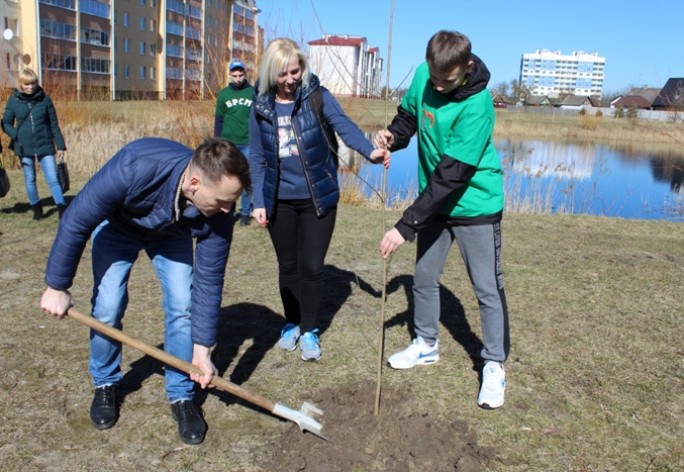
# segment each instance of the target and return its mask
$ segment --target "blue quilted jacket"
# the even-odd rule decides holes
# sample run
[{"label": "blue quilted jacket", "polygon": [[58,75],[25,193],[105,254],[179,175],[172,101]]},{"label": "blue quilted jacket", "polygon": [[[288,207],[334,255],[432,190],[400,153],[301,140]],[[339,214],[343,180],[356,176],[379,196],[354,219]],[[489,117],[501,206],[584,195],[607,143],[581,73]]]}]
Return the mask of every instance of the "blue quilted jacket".
[{"label": "blue quilted jacket", "polygon": [[[311,106],[310,96],[316,88],[320,86],[318,78],[312,74],[307,85],[298,87],[292,119],[292,125],[297,141],[304,174],[318,215],[322,216],[336,206],[339,200],[339,187],[337,178],[338,162],[337,156],[330,148],[322,128]],[[250,170],[254,192],[253,196],[254,208],[265,208],[267,217],[271,218],[278,194],[279,170],[277,118],[275,111],[275,91],[256,96],[250,119],[249,141],[250,149],[249,156]],[[344,113],[339,104],[328,90],[322,87],[322,111],[325,118],[346,145],[360,153],[368,160],[374,148],[362,132]]]},{"label": "blue quilted jacket", "polygon": [[220,212],[207,218],[193,206],[188,206],[181,215],[176,215],[175,196],[182,174],[191,159],[193,151],[180,143],[160,138],[143,138],[126,145],[117,153],[88,181],[69,206],[61,219],[56,238],[48,259],[45,277],[46,284],[53,288],[63,290],[71,287],[84,249],[94,229],[105,220],[122,231],[143,241],[163,238],[169,234],[184,235],[197,239],[195,255],[191,312],[192,338],[194,343],[209,347],[215,344],[222,296],[225,270],[232,237],[233,215]]}]

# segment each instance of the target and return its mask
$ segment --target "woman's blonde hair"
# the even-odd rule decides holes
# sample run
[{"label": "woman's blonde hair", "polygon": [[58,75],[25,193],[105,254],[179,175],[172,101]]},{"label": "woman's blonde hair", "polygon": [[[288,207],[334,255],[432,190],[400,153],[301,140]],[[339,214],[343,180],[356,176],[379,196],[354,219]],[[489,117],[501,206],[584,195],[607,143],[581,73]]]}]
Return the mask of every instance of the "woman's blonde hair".
[{"label": "woman's blonde hair", "polygon": [[258,94],[265,94],[272,90],[276,90],[276,80],[278,76],[285,68],[290,61],[292,57],[297,56],[302,73],[301,82],[305,88],[309,82],[310,71],[307,59],[296,42],[288,38],[277,38],[270,42],[263,54],[261,64],[259,70],[259,79]]},{"label": "woman's blonde hair", "polygon": [[39,85],[38,76],[33,70],[29,68],[25,68],[19,72],[18,77],[18,82],[19,86],[29,84],[35,83],[37,87]]}]

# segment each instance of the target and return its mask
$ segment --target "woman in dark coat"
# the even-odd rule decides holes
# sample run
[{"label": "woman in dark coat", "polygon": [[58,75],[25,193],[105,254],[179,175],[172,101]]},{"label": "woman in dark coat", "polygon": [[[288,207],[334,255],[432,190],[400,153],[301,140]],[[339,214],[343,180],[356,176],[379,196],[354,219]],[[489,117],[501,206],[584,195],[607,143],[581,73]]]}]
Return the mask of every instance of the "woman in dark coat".
[{"label": "woman in dark coat", "polygon": [[259,82],[250,120],[249,137],[250,172],[253,180],[254,216],[258,224],[267,226],[277,256],[279,269],[279,285],[286,321],[277,347],[291,352],[299,344],[303,361],[318,361],[321,357],[318,323],[318,316],[325,292],[324,261],[334,230],[339,193],[337,174],[338,162],[333,131],[339,134],[345,144],[358,152],[371,162],[389,164],[390,154],[383,149],[375,149],[362,132],[346,115],[332,94],[320,84],[319,79],[310,71],[307,59],[293,40],[279,37],[271,42],[262,55]]},{"label": "woman in dark coat", "polygon": [[18,87],[13,92],[8,101],[2,119],[2,126],[4,131],[11,139],[9,146],[20,159],[24,176],[26,193],[34,213],[33,220],[42,219],[43,211],[36,183],[36,159],[40,165],[58,210],[60,218],[66,206],[64,196],[58,181],[56,159],[63,159],[66,148],[64,138],[60,130],[54,104],[38,83],[38,77],[34,71],[28,68],[19,72]]}]

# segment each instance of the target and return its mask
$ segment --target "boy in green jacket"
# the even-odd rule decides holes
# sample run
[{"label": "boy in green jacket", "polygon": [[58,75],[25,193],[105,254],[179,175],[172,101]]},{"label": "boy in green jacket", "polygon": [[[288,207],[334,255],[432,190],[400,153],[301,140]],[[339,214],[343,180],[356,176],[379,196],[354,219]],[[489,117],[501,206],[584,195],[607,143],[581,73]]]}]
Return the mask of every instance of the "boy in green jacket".
[{"label": "boy in green jacket", "polygon": [[439,283],[447,255],[454,240],[458,245],[478,301],[483,335],[481,355],[483,362],[481,387],[477,402],[480,407],[492,409],[503,406],[506,382],[503,364],[508,356],[510,345],[508,314],[503,282],[501,258],[501,222],[504,205],[502,167],[492,139],[495,117],[492,100],[487,88],[490,74],[483,62],[471,52],[471,43],[467,37],[458,32],[440,31],[429,40],[426,53],[426,62],[418,67],[410,87],[389,127],[376,135],[376,145],[388,147],[392,151],[406,147],[412,135],[417,133],[419,154],[418,178],[420,194],[392,229],[385,234],[380,245],[381,256],[386,259],[407,240],[413,241],[417,234],[417,253],[413,288],[416,337],[408,347],[387,359],[391,367],[401,369],[438,362],[438,334],[440,311]]}]

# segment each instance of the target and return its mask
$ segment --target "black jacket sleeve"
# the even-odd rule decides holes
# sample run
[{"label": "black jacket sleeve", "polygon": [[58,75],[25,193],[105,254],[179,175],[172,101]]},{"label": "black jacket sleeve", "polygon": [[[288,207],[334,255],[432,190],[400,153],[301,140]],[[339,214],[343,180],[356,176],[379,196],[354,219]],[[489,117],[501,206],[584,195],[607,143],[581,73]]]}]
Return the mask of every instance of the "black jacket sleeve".
[{"label": "black jacket sleeve", "polygon": [[408,147],[411,138],[417,131],[417,118],[400,106],[397,106],[397,113],[388,127],[394,138],[394,143],[390,150],[390,151],[394,151]]},{"label": "black jacket sleeve", "polygon": [[214,137],[220,137],[222,132],[223,122],[223,117],[221,116],[215,116],[214,129]]},{"label": "black jacket sleeve", "polygon": [[401,219],[394,226],[407,241],[414,241],[416,232],[425,227],[429,221],[436,217],[447,201],[454,195],[463,190],[476,171],[476,167],[462,162],[447,155],[443,155],[440,162],[430,177],[428,184],[411,206],[404,212]]}]

